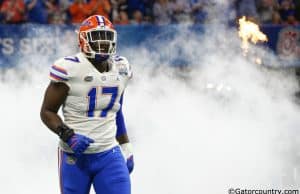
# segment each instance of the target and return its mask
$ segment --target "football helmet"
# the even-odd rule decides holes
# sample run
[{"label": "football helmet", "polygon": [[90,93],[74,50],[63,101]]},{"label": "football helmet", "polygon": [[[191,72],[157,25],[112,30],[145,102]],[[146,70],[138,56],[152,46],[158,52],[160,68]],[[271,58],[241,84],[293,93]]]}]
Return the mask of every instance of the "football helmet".
[{"label": "football helmet", "polygon": [[107,59],[116,52],[117,34],[112,23],[108,19],[103,16],[99,15],[93,15],[84,20],[80,26],[78,34],[80,48],[87,58],[96,58]]}]

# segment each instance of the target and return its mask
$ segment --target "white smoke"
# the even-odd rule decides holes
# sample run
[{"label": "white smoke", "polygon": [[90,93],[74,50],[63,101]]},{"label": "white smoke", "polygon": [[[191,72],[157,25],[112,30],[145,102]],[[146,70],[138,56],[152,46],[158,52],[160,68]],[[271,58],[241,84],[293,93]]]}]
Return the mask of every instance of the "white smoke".
[{"label": "white smoke", "polygon": [[[142,47],[123,49],[122,54],[129,58],[134,70],[134,77],[125,94],[124,111],[128,130],[135,149],[135,169],[132,175],[132,193],[157,194],[189,194],[202,193],[219,194],[226,193],[230,187],[236,187],[252,189],[268,189],[294,185],[288,181],[292,176],[290,172],[295,169],[293,161],[297,152],[295,145],[299,120],[299,110],[291,98],[298,87],[291,71],[277,71],[258,66],[242,55],[236,31],[219,25],[208,27],[203,35],[191,31],[186,27],[182,27],[173,38],[159,39],[151,39],[152,49]],[[34,65],[29,65],[16,61],[19,67],[2,71],[0,85],[2,107],[0,111],[2,131],[0,146],[2,155],[0,169],[0,193],[16,193],[29,194],[40,193],[49,194],[58,193],[57,157],[56,152],[57,138],[40,122],[39,113],[44,91],[48,83],[48,67],[53,61],[46,60],[41,56],[33,56],[30,60]],[[175,69],[167,66],[175,60],[178,55],[183,64],[191,65],[184,69]],[[275,64],[272,54],[264,54],[270,65]],[[256,48],[259,52],[262,48]]]},{"label": "white smoke", "polygon": [[[169,43],[163,42],[158,45],[160,53],[144,52],[139,49],[141,57],[132,57],[132,64],[144,64],[144,68],[136,65],[136,76],[126,95],[127,106],[124,108],[127,116],[127,120],[135,140],[136,154],[136,170],[133,176],[133,187],[134,193],[173,193],[180,194],[199,193],[203,192],[217,194],[226,192],[231,187],[258,189],[282,188],[287,185],[294,186],[292,182],[283,179],[285,173],[289,173],[290,178],[295,167],[286,155],[296,154],[295,150],[291,151],[288,144],[293,140],[289,137],[297,135],[294,131],[299,122],[297,108],[292,101],[293,93],[297,88],[292,72],[276,71],[258,66],[249,59],[242,56],[239,41],[236,37],[236,32],[228,29],[223,29],[211,27],[199,41],[198,34],[192,34],[184,30],[180,31],[176,39]],[[179,75],[170,68],[159,68],[155,70],[145,67],[161,64],[161,56],[172,55],[172,49],[180,47],[185,57],[193,66],[190,71]],[[277,62],[273,61],[273,57],[270,53],[267,60],[276,66]],[[185,39],[184,34],[188,34],[189,39]],[[281,168],[291,168],[290,172]]]}]

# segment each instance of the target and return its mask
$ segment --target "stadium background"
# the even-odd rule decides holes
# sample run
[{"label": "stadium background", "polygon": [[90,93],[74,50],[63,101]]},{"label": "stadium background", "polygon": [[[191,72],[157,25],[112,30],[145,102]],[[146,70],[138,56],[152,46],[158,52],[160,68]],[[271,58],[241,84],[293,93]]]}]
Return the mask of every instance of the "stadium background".
[{"label": "stadium background", "polygon": [[[298,1],[289,1],[291,11],[283,12],[279,6],[286,1],[278,1],[279,5],[271,4],[276,1],[256,1],[271,3],[266,7],[271,9],[262,9],[251,1],[223,1],[205,1],[200,16],[201,21],[196,20],[193,12],[174,10],[160,20],[153,13],[154,2],[142,1],[126,2],[137,6],[144,18],[140,24],[134,22],[133,15],[134,9],[125,10],[116,5],[117,16],[109,12],[109,16],[115,22],[118,33],[118,53],[127,57],[134,68],[134,78],[125,95],[124,111],[129,131],[135,150],[136,169],[132,175],[133,185],[133,193],[170,193],[174,194],[209,193],[215,194],[226,193],[230,187],[261,189],[299,188],[299,110],[295,94],[298,90],[296,71],[299,64],[299,21]],[[70,55],[77,51],[77,36],[75,31],[78,24],[73,24],[69,13],[61,12],[60,3],[65,1],[46,1],[54,4],[53,13],[43,22],[29,22],[26,10],[22,20],[10,22],[5,19],[5,14],[14,12],[6,8],[2,15],[0,30],[0,92],[1,107],[0,111],[2,136],[0,144],[2,154],[0,166],[0,193],[58,193],[58,184],[56,164],[56,136],[51,134],[38,118],[43,93],[48,82],[48,70],[55,59],[62,56]],[[250,20],[260,23],[262,31],[266,33],[269,39],[267,43],[250,47],[249,55],[245,57],[240,47],[241,42],[237,34],[236,18],[246,14]],[[253,62],[256,57],[262,58],[263,64],[259,65]],[[270,11],[269,17],[263,17],[261,9]],[[124,11],[130,19],[122,24],[124,17]],[[185,1],[183,8],[190,9]],[[111,1],[111,12],[115,9]],[[55,14],[66,14],[62,18]],[[142,2],[145,8],[139,7]],[[150,12],[147,6],[152,7]]]}]

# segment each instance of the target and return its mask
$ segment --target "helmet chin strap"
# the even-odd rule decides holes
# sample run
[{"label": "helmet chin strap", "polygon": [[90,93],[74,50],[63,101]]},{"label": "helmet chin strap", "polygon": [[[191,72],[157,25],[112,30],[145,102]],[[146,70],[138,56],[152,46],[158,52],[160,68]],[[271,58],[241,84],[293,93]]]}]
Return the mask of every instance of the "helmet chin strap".
[{"label": "helmet chin strap", "polygon": [[85,56],[86,58],[94,60],[98,62],[103,62],[109,59],[110,57],[110,55],[108,54],[101,54],[91,53],[87,53],[82,51],[82,52]]},{"label": "helmet chin strap", "polygon": [[95,54],[95,60],[101,62],[106,61],[109,57],[109,55],[107,55]]}]

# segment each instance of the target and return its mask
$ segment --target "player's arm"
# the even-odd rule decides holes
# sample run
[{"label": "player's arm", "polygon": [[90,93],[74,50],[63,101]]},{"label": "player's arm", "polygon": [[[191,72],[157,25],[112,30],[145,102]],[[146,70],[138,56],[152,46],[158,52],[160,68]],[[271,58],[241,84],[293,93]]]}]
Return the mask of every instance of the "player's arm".
[{"label": "player's arm", "polygon": [[80,156],[86,149],[90,144],[94,142],[93,140],[85,136],[75,133],[74,130],[65,125],[59,115],[57,114],[60,107],[64,102],[68,95],[69,87],[65,84],[61,82],[51,82],[47,88],[44,97],[43,103],[41,109],[40,116],[45,125],[52,131],[58,135],[60,139],[69,145],[74,152],[76,156]]},{"label": "player's arm", "polygon": [[41,109],[40,116],[44,124],[52,131],[57,134],[59,134],[59,126],[63,126],[63,121],[57,113],[60,107],[64,102],[68,94],[69,89],[67,85],[63,83],[58,82],[58,83],[54,82],[51,82],[48,86],[45,93],[44,98]]},{"label": "player's arm", "polygon": [[119,143],[122,150],[122,152],[126,160],[127,168],[128,166],[129,173],[131,173],[134,167],[133,154],[132,146],[129,140],[127,133],[126,127],[122,110],[123,98],[123,93],[120,99],[120,108],[116,116],[116,121],[117,129],[116,138]]},{"label": "player's arm", "polygon": [[120,100],[120,108],[116,115],[116,121],[117,129],[116,138],[120,145],[127,143],[129,143],[129,139],[127,133],[125,122],[122,110],[123,102],[123,95],[122,93]]}]

